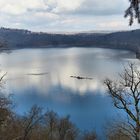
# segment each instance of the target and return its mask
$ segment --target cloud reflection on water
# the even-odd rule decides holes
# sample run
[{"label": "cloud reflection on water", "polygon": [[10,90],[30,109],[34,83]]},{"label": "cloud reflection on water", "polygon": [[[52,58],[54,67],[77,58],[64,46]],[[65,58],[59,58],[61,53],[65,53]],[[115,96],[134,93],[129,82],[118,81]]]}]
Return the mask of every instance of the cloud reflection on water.
[{"label": "cloud reflection on water", "polygon": [[[102,81],[107,77],[113,78],[114,79],[122,69],[124,64],[128,63],[128,61],[139,63],[135,58],[135,54],[128,51],[112,50],[108,49],[86,48],[70,48],[66,49],[30,49],[16,50],[9,54],[4,53],[0,54],[0,60],[1,68],[4,72],[8,72],[5,81],[5,89],[8,94],[14,94],[14,99],[17,105],[16,112],[22,113],[29,109],[33,104],[37,104],[47,109],[48,108],[52,109],[57,112],[61,115],[65,115],[70,114],[73,121],[82,129],[97,129],[97,131],[101,131],[102,126],[109,119],[116,115],[116,110],[112,107],[111,99],[106,96],[104,88]],[[94,79],[92,80],[84,79],[80,80],[69,77],[71,76],[76,76],[89,77]],[[27,75],[30,73],[34,73],[37,75]],[[44,75],[39,75],[39,73],[48,73]]]},{"label": "cloud reflection on water", "polygon": [[[38,87],[41,93],[45,94],[49,94],[48,92],[51,87],[54,86],[60,85],[64,87],[69,88],[74,91],[81,95],[85,94],[86,91],[94,91],[99,90],[103,91],[103,87],[101,81],[108,76],[112,77],[116,76],[116,71],[119,72],[124,62],[126,64],[128,53],[130,58],[135,58],[134,54],[127,51],[108,50],[100,49],[89,49],[79,48],[81,49],[75,48],[69,49],[53,49],[21,50],[15,51],[10,54],[1,54],[0,59],[1,66],[3,70],[8,72],[7,80],[7,84],[9,89],[15,89],[19,91],[33,87]],[[70,78],[71,75],[78,76],[92,77],[94,80],[79,80]],[[29,73],[48,73],[48,75],[41,76],[39,75],[26,75]]]}]

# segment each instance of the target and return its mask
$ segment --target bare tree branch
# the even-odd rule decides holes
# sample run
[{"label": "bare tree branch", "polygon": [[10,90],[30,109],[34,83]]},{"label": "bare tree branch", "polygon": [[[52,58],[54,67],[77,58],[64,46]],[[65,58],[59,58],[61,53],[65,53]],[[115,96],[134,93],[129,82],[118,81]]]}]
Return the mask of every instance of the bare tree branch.
[{"label": "bare tree branch", "polygon": [[140,73],[137,68],[135,64],[131,63],[130,63],[126,69],[124,66],[124,71],[121,75],[120,73],[120,81],[114,82],[109,79],[106,79],[104,82],[107,87],[109,95],[110,95],[114,103],[114,106],[119,109],[124,110],[130,119],[127,123],[129,124],[135,133],[137,135],[135,136],[136,140],[140,140],[140,108],[139,104],[140,100]]}]

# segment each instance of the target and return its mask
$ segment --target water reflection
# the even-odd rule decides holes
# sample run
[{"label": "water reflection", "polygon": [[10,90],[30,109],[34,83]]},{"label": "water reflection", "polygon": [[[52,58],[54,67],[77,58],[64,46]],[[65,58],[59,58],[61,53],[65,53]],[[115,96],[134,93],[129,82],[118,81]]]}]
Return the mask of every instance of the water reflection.
[{"label": "water reflection", "polygon": [[[20,113],[24,112],[30,107],[34,104],[38,104],[43,107],[47,109],[48,108],[50,108],[59,113],[59,115],[63,116],[67,114],[70,114],[72,121],[77,124],[79,128],[84,129],[95,129],[98,133],[102,127],[103,124],[106,124],[106,121],[111,118],[115,117],[116,113],[115,107],[111,106],[111,102],[109,97],[106,97],[99,92],[97,91],[95,94],[89,91],[85,92],[85,95],[81,96],[76,92],[71,91],[70,89],[64,88],[59,85],[55,87],[52,87],[49,91],[49,93],[51,94],[39,96],[40,92],[34,87],[23,91],[23,94],[19,95],[17,92],[17,96],[13,97],[17,102],[17,100],[21,101],[17,103],[18,108],[16,108],[16,111]],[[62,92],[58,92],[59,89]]]},{"label": "water reflection", "polygon": [[[18,105],[17,112],[22,113],[27,110],[30,106],[34,104],[38,104],[43,107],[52,109],[62,115],[70,114],[73,120],[80,128],[87,129],[95,128],[101,130],[101,125],[107,121],[105,120],[113,117],[116,113],[113,108],[110,99],[105,94],[104,87],[102,83],[103,79],[107,77],[115,78],[122,69],[123,65],[130,61],[138,62],[135,58],[135,54],[128,51],[123,51],[106,49],[88,48],[70,48],[68,49],[32,49],[16,50],[9,54],[0,54],[0,60],[1,68],[4,72],[8,72],[6,79],[6,86],[7,93],[15,94],[14,99]],[[85,79],[81,80],[75,79],[70,77],[71,75],[76,76],[90,77],[94,79],[91,80]]]},{"label": "water reflection", "polygon": [[[2,69],[8,72],[8,76],[7,78],[8,82],[8,86],[12,85],[12,88],[16,88],[16,90],[20,90],[33,86],[38,87],[42,92],[46,94],[50,86],[61,85],[65,87],[70,88],[75,91],[78,91],[79,94],[84,94],[84,92],[88,90],[92,91],[97,89],[99,86],[101,90],[103,88],[98,81],[103,79],[107,76],[113,77],[116,73],[116,72],[120,71],[121,67],[128,59],[126,56],[132,57],[130,58],[135,58],[135,55],[131,53],[126,51],[122,51],[98,49],[80,49],[74,48],[72,49],[59,49],[61,50],[53,49],[31,50],[23,50],[15,51],[9,55],[7,54],[1,54],[0,58],[0,62]],[[87,80],[83,80],[79,81],[80,80],[70,78],[71,75],[77,75],[95,78],[91,81]],[[43,76],[39,75],[27,75],[30,73],[49,73]]]}]

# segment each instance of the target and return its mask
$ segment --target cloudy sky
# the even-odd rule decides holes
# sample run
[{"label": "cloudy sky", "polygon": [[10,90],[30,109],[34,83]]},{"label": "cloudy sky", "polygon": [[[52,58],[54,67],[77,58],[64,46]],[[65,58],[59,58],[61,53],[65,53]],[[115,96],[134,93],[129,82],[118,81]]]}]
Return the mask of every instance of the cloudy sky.
[{"label": "cloudy sky", "polygon": [[17,28],[28,29],[34,31],[41,31],[56,32],[54,31],[62,32],[66,31],[70,32],[77,31],[84,31],[105,30],[126,30],[135,29],[140,27],[140,25],[136,24],[136,23],[131,27],[128,26],[128,19],[124,19],[124,12],[125,10],[128,6],[128,0],[0,0],[0,26],[3,27]]}]

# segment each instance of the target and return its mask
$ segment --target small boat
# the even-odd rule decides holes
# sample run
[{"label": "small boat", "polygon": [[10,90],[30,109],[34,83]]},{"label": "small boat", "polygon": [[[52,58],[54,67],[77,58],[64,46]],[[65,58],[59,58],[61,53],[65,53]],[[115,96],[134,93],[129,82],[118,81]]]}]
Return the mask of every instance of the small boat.
[{"label": "small boat", "polygon": [[34,75],[36,76],[41,75],[45,75],[49,73],[29,73],[26,75]]},{"label": "small boat", "polygon": [[75,78],[81,80],[83,79],[92,80],[93,78],[86,77],[76,76],[70,76],[71,78]]}]

